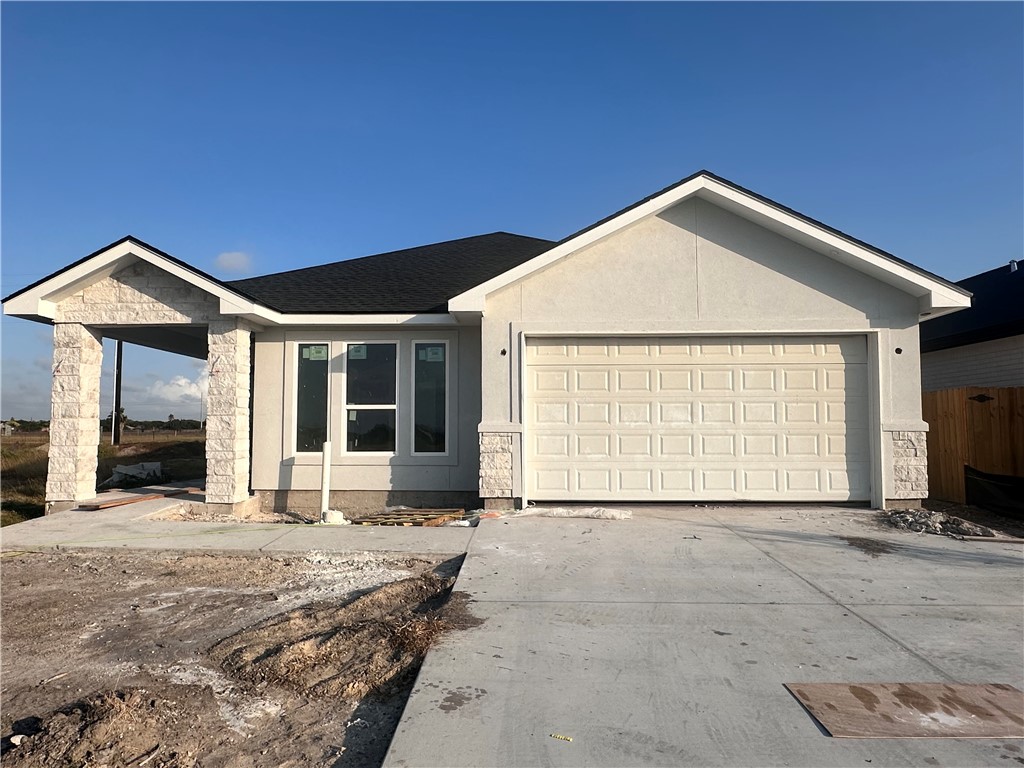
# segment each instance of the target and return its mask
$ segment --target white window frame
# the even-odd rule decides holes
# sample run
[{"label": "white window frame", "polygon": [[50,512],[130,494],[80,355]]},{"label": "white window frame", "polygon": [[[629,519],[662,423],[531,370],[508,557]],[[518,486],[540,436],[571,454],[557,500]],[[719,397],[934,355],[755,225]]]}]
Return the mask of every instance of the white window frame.
[{"label": "white window frame", "polygon": [[333,366],[333,342],[326,340],[308,340],[302,339],[293,341],[294,347],[292,358],[292,379],[294,383],[292,397],[292,415],[289,439],[291,456],[318,456],[323,454],[322,446],[318,451],[299,451],[297,445],[298,417],[298,400],[300,389],[298,369],[302,345],[319,345],[326,346],[328,350],[328,366],[326,404],[326,442],[330,442],[332,430],[331,423],[331,417]]},{"label": "white window frame", "polygon": [[[342,424],[341,435],[340,454],[346,456],[375,457],[393,457],[398,455],[401,428],[399,401],[401,397],[400,385],[401,345],[399,340],[382,339],[365,341],[349,340],[342,341],[342,365],[341,420]],[[361,405],[348,403],[348,353],[351,346],[391,344],[395,349],[395,402],[390,405]],[[395,447],[393,451],[348,451],[348,413],[349,409],[358,410],[389,410],[395,413]]]},{"label": "white window frame", "polygon": [[[409,374],[410,388],[410,398],[409,441],[410,455],[416,457],[449,457],[451,450],[451,416],[450,399],[451,395],[450,376],[450,342],[445,339],[427,339],[413,338],[410,343],[411,347],[409,356],[411,361]],[[441,452],[419,452],[415,450],[415,422],[416,348],[418,344],[440,344],[444,346],[445,426],[445,450]]]}]

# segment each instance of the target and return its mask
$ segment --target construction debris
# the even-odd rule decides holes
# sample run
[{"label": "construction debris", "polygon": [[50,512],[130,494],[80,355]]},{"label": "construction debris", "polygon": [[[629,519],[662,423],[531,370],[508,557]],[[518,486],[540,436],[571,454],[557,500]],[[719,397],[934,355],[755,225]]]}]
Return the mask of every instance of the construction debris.
[{"label": "construction debris", "polygon": [[465,509],[411,509],[405,508],[394,511],[386,511],[382,513],[370,515],[352,520],[353,523],[360,525],[387,526],[409,526],[438,527],[451,522],[463,520],[466,514]]},{"label": "construction debris", "polygon": [[100,488],[135,487],[159,482],[163,479],[161,462],[144,462],[134,465],[115,465],[111,477],[99,484]]},{"label": "construction debris", "polygon": [[611,520],[628,520],[632,518],[632,511],[600,507],[583,507],[579,508],[561,507],[528,507],[523,509],[510,512],[508,516],[519,517],[534,516],[554,518],[577,518]]},{"label": "construction debris", "polygon": [[921,509],[911,510],[891,510],[885,514],[885,519],[888,524],[897,529],[955,537],[973,536],[988,537],[995,537],[996,533],[990,528],[972,523],[957,517],[936,511]]}]

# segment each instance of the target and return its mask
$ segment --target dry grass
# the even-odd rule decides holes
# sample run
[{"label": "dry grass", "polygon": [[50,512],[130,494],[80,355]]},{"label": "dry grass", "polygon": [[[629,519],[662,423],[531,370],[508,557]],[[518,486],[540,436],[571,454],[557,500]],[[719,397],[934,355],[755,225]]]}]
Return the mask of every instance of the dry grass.
[{"label": "dry grass", "polygon": [[[48,452],[48,444],[36,435],[6,437],[0,449],[0,525],[4,526],[41,516],[44,510]],[[188,480],[206,477],[205,442],[191,437],[168,437],[161,441],[149,439],[134,441],[129,439],[117,447],[101,443],[98,452],[98,481],[103,481],[110,476],[115,465],[148,462],[161,462],[164,478],[168,480]]]}]

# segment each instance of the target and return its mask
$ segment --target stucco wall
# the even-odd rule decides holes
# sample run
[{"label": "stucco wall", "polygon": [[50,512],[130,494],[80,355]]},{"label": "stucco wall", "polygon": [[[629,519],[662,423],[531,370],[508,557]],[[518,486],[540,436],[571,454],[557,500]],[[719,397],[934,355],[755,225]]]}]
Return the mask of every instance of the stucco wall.
[{"label": "stucco wall", "polygon": [[[287,330],[273,329],[256,335],[255,364],[253,487],[257,492],[289,488],[297,491],[321,489],[321,454],[296,454],[293,443],[297,344],[305,342],[326,342],[331,344],[330,387],[332,438],[331,490],[339,491],[450,491],[473,492],[477,491],[479,456],[477,429],[481,417],[480,392],[479,327],[470,326],[409,330],[296,328]],[[399,375],[397,455],[392,457],[343,453],[342,426],[345,411],[341,402],[342,342],[398,341],[399,345]],[[447,341],[449,345],[449,443],[447,456],[411,456],[410,437],[411,431],[412,343],[416,341]]]},{"label": "stucco wall", "polygon": [[[483,432],[518,431],[521,424],[519,392],[521,334],[537,333],[577,334],[857,332],[867,334],[873,355],[875,450],[879,461],[892,462],[891,438],[883,439],[883,432],[927,429],[921,418],[917,301],[913,297],[698,198],[640,222],[488,297],[482,324]],[[883,491],[893,498],[892,472],[886,472]],[[518,468],[519,440],[513,440],[514,466]],[[521,478],[515,477],[514,495],[521,494]]]},{"label": "stucco wall", "polygon": [[950,388],[970,386],[997,387],[1024,386],[1024,334],[1006,338],[926,353],[922,355],[922,384],[924,391],[933,391]]}]

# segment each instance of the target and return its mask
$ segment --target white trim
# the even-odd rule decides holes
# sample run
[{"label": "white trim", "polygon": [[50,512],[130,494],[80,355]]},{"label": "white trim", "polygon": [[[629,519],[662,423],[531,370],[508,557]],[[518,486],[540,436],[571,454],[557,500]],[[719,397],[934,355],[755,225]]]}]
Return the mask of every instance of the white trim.
[{"label": "white trim", "polygon": [[[450,455],[451,428],[450,385],[450,345],[447,339],[410,339],[410,358],[411,362],[409,376],[411,384],[410,395],[410,433],[409,437],[410,457],[446,457]],[[415,450],[415,437],[416,419],[415,415],[416,399],[416,348],[417,344],[443,344],[444,351],[445,421],[444,428],[445,448],[444,452],[419,452]]]},{"label": "white trim", "polygon": [[450,313],[483,313],[487,296],[552,265],[556,262],[647,217],[655,215],[691,197],[698,196],[799,242],[827,256],[920,298],[922,311],[936,317],[971,305],[970,296],[901,264],[873,250],[857,244],[828,230],[769,204],[751,195],[707,176],[701,175],[623,213],[618,216],[571,239],[534,258],[451,299],[448,304]]},{"label": "white trim", "polygon": [[291,402],[291,413],[288,458],[295,458],[322,455],[322,449],[317,451],[298,451],[297,446],[298,414],[298,398],[300,390],[298,375],[298,364],[300,357],[300,346],[305,345],[322,345],[328,347],[328,359],[326,409],[326,442],[331,442],[331,414],[333,359],[333,345],[329,340],[317,339],[308,340],[304,339],[290,340],[293,348],[291,371],[291,376],[293,384]]},{"label": "white trim", "polygon": [[143,261],[219,299],[219,310],[222,315],[239,316],[261,325],[300,326],[304,325],[343,326],[409,325],[420,326],[454,326],[460,323],[451,313],[337,314],[333,313],[301,314],[282,313],[269,308],[191,270],[132,240],[128,240],[115,245],[85,261],[58,274],[5,302],[3,308],[4,314],[52,320],[56,318],[56,306],[61,300],[106,277],[138,260]]},{"label": "white trim", "polygon": [[[400,391],[400,341],[396,339],[383,339],[371,341],[347,340],[341,341],[342,375],[341,410],[341,439],[339,447],[339,457],[353,456],[368,457],[394,457],[399,455],[400,433],[401,429],[399,409]],[[350,346],[371,345],[392,345],[395,350],[395,392],[393,404],[348,404],[348,353]],[[390,451],[348,451],[348,410],[370,410],[393,411],[395,415],[394,424],[394,449]]]}]

